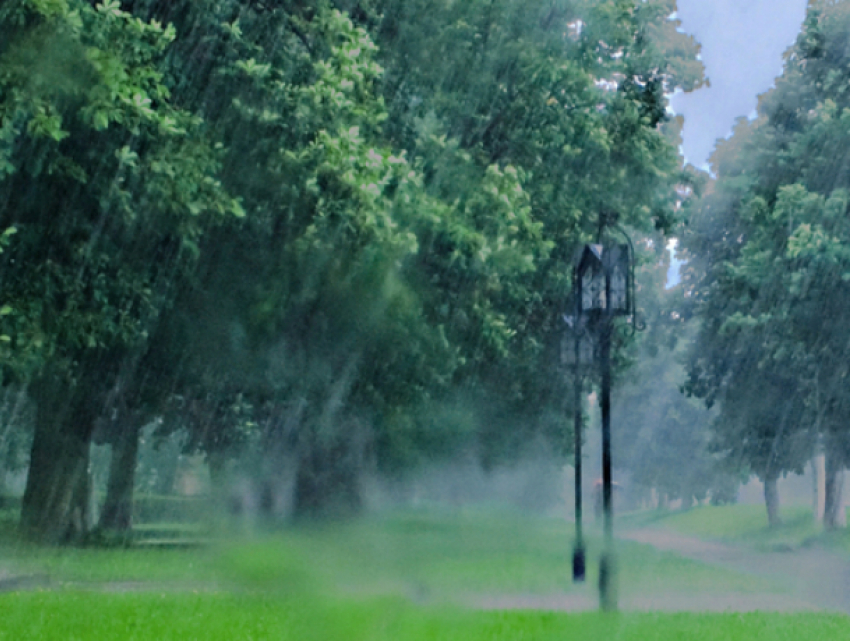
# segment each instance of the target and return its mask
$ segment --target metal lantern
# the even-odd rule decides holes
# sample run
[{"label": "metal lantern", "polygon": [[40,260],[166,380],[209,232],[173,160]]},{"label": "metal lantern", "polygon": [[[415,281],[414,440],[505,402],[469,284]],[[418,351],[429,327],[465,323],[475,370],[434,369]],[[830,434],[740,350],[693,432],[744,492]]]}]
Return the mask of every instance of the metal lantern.
[{"label": "metal lantern", "polygon": [[578,290],[579,315],[605,311],[612,315],[628,315],[631,311],[631,253],[629,245],[621,244],[606,246],[599,244],[588,244],[583,247],[577,266],[576,283]]}]

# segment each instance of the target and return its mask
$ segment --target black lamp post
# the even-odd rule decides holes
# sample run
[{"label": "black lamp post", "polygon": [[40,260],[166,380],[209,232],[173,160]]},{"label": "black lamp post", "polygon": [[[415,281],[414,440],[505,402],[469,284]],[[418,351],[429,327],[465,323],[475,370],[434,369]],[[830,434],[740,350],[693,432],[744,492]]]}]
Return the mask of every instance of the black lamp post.
[{"label": "black lamp post", "polygon": [[582,522],[583,514],[582,470],[582,437],[583,415],[582,406],[583,370],[594,363],[594,347],[592,337],[588,331],[584,319],[579,315],[577,307],[573,316],[565,316],[564,320],[570,328],[573,341],[565,341],[562,345],[562,360],[564,365],[573,366],[574,376],[574,464],[575,480],[574,485],[575,541],[572,560],[573,582],[583,582],[586,577],[586,561]]},{"label": "black lamp post", "polygon": [[[576,303],[576,324],[585,323],[597,336],[599,343],[599,358],[601,374],[602,454],[602,479],[605,546],[600,565],[599,586],[601,607],[605,610],[616,610],[615,564],[613,540],[610,407],[611,367],[610,358],[612,334],[615,316],[630,316],[634,322],[634,287],[632,249],[630,244],[591,244],[583,246],[574,274],[574,292]],[[580,525],[580,480],[577,473],[577,550],[582,545]],[[577,449],[577,472],[581,468]],[[576,427],[580,430],[580,418],[576,418]],[[580,438],[577,433],[576,441],[580,448]]]}]

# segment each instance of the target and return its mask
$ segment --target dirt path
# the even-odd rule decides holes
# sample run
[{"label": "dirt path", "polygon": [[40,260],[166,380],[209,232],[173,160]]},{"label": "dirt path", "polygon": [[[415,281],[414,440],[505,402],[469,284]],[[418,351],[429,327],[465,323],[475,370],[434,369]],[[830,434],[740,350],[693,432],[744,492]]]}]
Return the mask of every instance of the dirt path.
[{"label": "dirt path", "polygon": [[621,533],[620,538],[650,545],[660,550],[672,552],[684,557],[736,571],[767,578],[787,587],[791,596],[788,606],[799,605],[790,609],[816,609],[837,610],[850,614],[850,563],[846,557],[826,550],[816,548],[777,552],[757,552],[747,548],[706,541],[662,529],[646,528]]},{"label": "dirt path", "polygon": [[0,593],[36,589],[43,587],[49,584],[50,580],[46,575],[19,575],[0,568]]}]

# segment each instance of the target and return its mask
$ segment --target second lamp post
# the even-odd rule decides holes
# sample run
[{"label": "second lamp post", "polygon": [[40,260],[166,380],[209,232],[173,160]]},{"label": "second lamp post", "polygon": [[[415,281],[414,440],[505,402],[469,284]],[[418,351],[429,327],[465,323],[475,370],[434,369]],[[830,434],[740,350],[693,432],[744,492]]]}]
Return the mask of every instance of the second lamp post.
[{"label": "second lamp post", "polygon": [[[602,444],[602,489],[605,548],[600,562],[599,585],[601,607],[605,610],[612,610],[617,608],[613,543],[613,520],[611,458],[610,398],[611,390],[611,341],[614,325],[614,318],[618,316],[634,316],[632,257],[631,244],[588,244],[583,247],[576,265],[574,277],[574,293],[576,304],[575,328],[584,327],[598,340],[601,384]],[[583,542],[581,538],[581,498],[577,491],[577,555],[580,551],[583,566]],[[580,445],[580,435],[576,434],[576,442]],[[578,351],[579,331],[576,337]],[[580,419],[575,427],[580,428]],[[580,471],[580,460],[576,469]],[[580,478],[576,482],[580,489]]]}]

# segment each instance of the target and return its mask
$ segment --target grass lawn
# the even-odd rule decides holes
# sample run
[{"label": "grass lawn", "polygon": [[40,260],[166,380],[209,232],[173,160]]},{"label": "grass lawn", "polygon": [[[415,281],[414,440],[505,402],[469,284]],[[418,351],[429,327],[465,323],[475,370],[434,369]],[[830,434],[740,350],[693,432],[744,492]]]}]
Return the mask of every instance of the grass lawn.
[{"label": "grass lawn", "polygon": [[[499,510],[431,511],[400,512],[346,522],[297,527],[233,543],[221,543],[199,549],[81,550],[53,550],[9,546],[0,549],[0,564],[19,573],[49,576],[54,582],[80,584],[112,582],[178,582],[183,585],[208,584],[267,589],[296,579],[325,592],[410,596],[426,602],[456,602],[469,594],[567,594],[577,589],[570,577],[572,526],[563,520]],[[617,548],[621,593],[682,592],[714,594],[765,592],[777,589],[764,579],[692,561],[636,543],[622,542]],[[588,585],[595,585],[601,548],[598,538],[588,539]]]},{"label": "grass lawn", "polygon": [[547,640],[598,641],[612,638],[620,641],[713,640],[769,641],[850,640],[850,619],[834,615],[699,614],[565,614],[534,612],[478,612],[446,607],[418,607],[399,599],[378,598],[342,601],[318,600],[306,597],[272,595],[117,594],[74,592],[51,592],[0,595],[0,640],[54,640],[72,641],[105,640],[140,641],[198,640],[363,641],[448,641]]},{"label": "grass lawn", "polygon": [[780,510],[783,525],[772,529],[768,527],[765,509],[763,505],[730,505],[726,506],[704,506],[682,511],[650,511],[626,515],[621,518],[621,523],[628,527],[664,527],[680,533],[700,538],[750,545],[758,549],[771,550],[791,549],[816,543],[850,552],[850,532],[843,530],[832,532],[823,532],[822,528],[814,522],[810,508],[805,506],[787,506]]},{"label": "grass lawn", "polygon": [[[278,553],[268,553],[260,548],[247,548],[245,554],[282,558],[284,549],[294,550],[300,558],[311,559],[311,573],[325,582],[373,592],[394,584],[427,599],[452,599],[467,593],[515,593],[536,594],[567,593],[575,589],[570,576],[572,545],[572,525],[561,519],[526,516],[515,512],[494,510],[453,513],[407,512],[330,527],[325,526],[293,532],[289,538],[268,542],[269,549],[278,548]],[[772,587],[762,580],[659,552],[650,546],[623,542],[617,547],[622,593],[660,590],[717,592],[766,590]],[[595,585],[601,548],[599,539],[592,537],[588,541],[588,584]]]},{"label": "grass lawn", "polygon": [[[472,595],[568,595],[578,590],[594,595],[599,543],[591,538],[589,584],[575,587],[569,579],[572,526],[562,520],[493,509],[457,511],[404,511],[347,522],[295,527],[256,537],[194,549],[52,550],[7,544],[0,548],[0,568],[50,576],[47,589],[0,594],[0,641],[11,640],[226,640],[371,641],[546,639],[642,641],[738,639],[771,641],[850,640],[850,618],[825,614],[624,614],[482,611],[463,607]],[[682,559],[639,544],[622,543],[618,549],[622,595],[672,592],[705,595],[770,591],[774,586],[760,579]]]}]

